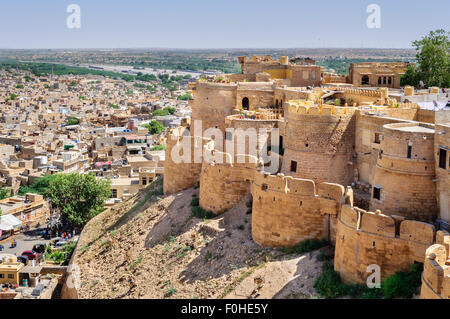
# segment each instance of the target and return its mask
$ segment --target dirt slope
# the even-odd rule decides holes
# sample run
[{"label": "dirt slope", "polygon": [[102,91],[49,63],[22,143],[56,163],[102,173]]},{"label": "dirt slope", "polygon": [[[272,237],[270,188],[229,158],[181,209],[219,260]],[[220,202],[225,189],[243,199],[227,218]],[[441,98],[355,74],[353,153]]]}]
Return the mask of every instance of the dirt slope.
[{"label": "dirt slope", "polygon": [[262,248],[251,240],[251,215],[246,214],[248,197],[228,212],[214,219],[206,220],[192,217],[190,204],[194,194],[198,194],[198,190],[190,189],[170,196],[152,195],[162,187],[160,181],[152,184],[145,190],[114,209],[100,214],[86,225],[77,248],[73,262],[81,267],[81,287],[78,292],[79,298],[316,298],[317,296],[312,285],[321,268],[321,262],[316,260],[317,252],[301,255],[286,255],[278,250]]}]

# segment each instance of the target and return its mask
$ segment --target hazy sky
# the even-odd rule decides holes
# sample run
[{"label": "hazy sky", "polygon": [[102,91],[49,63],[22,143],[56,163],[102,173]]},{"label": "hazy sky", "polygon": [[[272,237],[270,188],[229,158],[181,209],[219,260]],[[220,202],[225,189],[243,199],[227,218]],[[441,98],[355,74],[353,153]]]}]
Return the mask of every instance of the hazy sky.
[{"label": "hazy sky", "polygon": [[[148,48],[152,47],[171,48],[288,48],[321,47],[353,47],[406,48],[411,46],[411,41],[420,38],[431,30],[440,28],[450,30],[450,0],[368,0],[279,0],[275,1],[259,0],[103,0],[0,0],[0,48]],[[369,29],[366,25],[367,16],[366,7],[373,2],[381,7],[381,29]],[[81,6],[81,29],[69,29],[66,24],[67,17],[71,14],[66,12],[67,6],[73,3]]]}]

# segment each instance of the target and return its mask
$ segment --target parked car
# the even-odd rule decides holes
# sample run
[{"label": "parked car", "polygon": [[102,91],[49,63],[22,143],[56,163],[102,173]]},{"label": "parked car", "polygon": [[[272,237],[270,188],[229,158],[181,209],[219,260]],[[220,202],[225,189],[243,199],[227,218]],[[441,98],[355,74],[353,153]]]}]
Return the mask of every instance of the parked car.
[{"label": "parked car", "polygon": [[37,243],[39,244],[35,244],[32,249],[33,252],[36,252],[40,254],[44,253],[46,248],[46,245],[41,243]]},{"label": "parked car", "polygon": [[17,261],[23,263],[25,265],[27,265],[29,258],[28,260],[28,256],[22,255],[23,256],[18,256],[17,259]]},{"label": "parked car", "polygon": [[32,251],[26,251],[22,252],[23,257],[24,256],[27,256],[29,260],[34,260],[39,261],[39,258],[40,254]]},{"label": "parked car", "polygon": [[33,290],[31,294],[32,296],[36,296],[36,297],[40,296],[45,289],[45,286],[42,284],[38,284]]},{"label": "parked car", "polygon": [[53,238],[50,242],[50,245],[54,245],[52,246],[57,245],[55,244],[62,240],[62,238],[60,237],[55,237],[57,238]]},{"label": "parked car", "polygon": [[59,241],[53,246],[56,248],[60,248],[67,244],[67,242],[63,241]]},{"label": "parked car", "polygon": [[0,251],[3,251],[4,250],[4,246],[2,245],[0,245]]}]

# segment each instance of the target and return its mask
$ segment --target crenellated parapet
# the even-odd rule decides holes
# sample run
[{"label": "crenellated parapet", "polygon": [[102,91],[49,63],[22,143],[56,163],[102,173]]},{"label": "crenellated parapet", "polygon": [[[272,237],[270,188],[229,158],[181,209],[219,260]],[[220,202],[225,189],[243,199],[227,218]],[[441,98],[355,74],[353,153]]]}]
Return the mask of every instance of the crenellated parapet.
[{"label": "crenellated parapet", "polygon": [[255,156],[247,155],[238,155],[234,158],[229,154],[205,148],[205,159],[202,166],[200,180],[199,203],[202,208],[217,214],[223,213],[241,201],[244,196],[250,193],[251,185],[258,170],[262,168],[263,162]]},{"label": "crenellated parapet", "polygon": [[335,220],[342,204],[346,203],[353,204],[353,194],[351,190],[347,190],[341,185],[329,183],[321,183],[317,186],[312,180],[294,178],[283,174],[273,175],[257,172],[252,187],[253,204],[252,229],[253,240],[263,246],[272,247],[292,246],[305,239],[327,239],[334,242]]},{"label": "crenellated parapet", "polygon": [[380,147],[376,163],[370,207],[374,211],[379,209],[388,215],[400,215],[406,218],[428,222],[434,220],[437,216],[436,186],[434,138],[435,134],[434,125],[416,122],[408,122],[404,123],[395,123],[383,125],[379,135]]},{"label": "crenellated parapet", "polygon": [[382,280],[398,271],[409,271],[412,264],[417,263],[423,263],[426,249],[435,242],[435,229],[433,225],[418,221],[404,219],[396,216],[392,217],[382,214],[379,210],[375,213],[366,211],[349,205],[343,205],[337,220],[337,226],[334,267],[344,282],[351,282],[364,283],[371,272],[367,272],[369,265],[379,265]]},{"label": "crenellated parapet", "polygon": [[424,269],[422,277],[422,285],[420,297],[422,299],[450,299],[450,234],[446,231],[438,231],[436,235],[436,244],[429,247],[426,251],[425,256]]},{"label": "crenellated parapet", "polygon": [[213,150],[215,142],[207,138],[191,136],[188,127],[179,127],[172,130],[168,133],[166,145],[163,188],[165,194],[175,193],[188,188],[195,186],[199,180],[203,159],[203,149],[205,145]]},{"label": "crenellated parapet", "polygon": [[355,140],[355,114],[356,108],[350,107],[316,106],[311,101],[289,101],[285,134],[285,151],[283,159],[282,172],[287,175],[291,175],[298,178],[312,179],[317,182],[329,182],[348,185],[354,180],[354,165],[353,160]]}]

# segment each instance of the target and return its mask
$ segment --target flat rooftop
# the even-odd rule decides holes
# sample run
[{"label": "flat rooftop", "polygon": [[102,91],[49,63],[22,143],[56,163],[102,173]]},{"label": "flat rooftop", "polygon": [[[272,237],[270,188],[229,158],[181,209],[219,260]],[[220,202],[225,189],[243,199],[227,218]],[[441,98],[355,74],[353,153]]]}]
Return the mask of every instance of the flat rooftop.
[{"label": "flat rooftop", "polygon": [[417,125],[415,126],[409,126],[399,127],[395,128],[396,130],[408,132],[423,133],[428,133],[432,134],[436,131],[433,129]]}]

